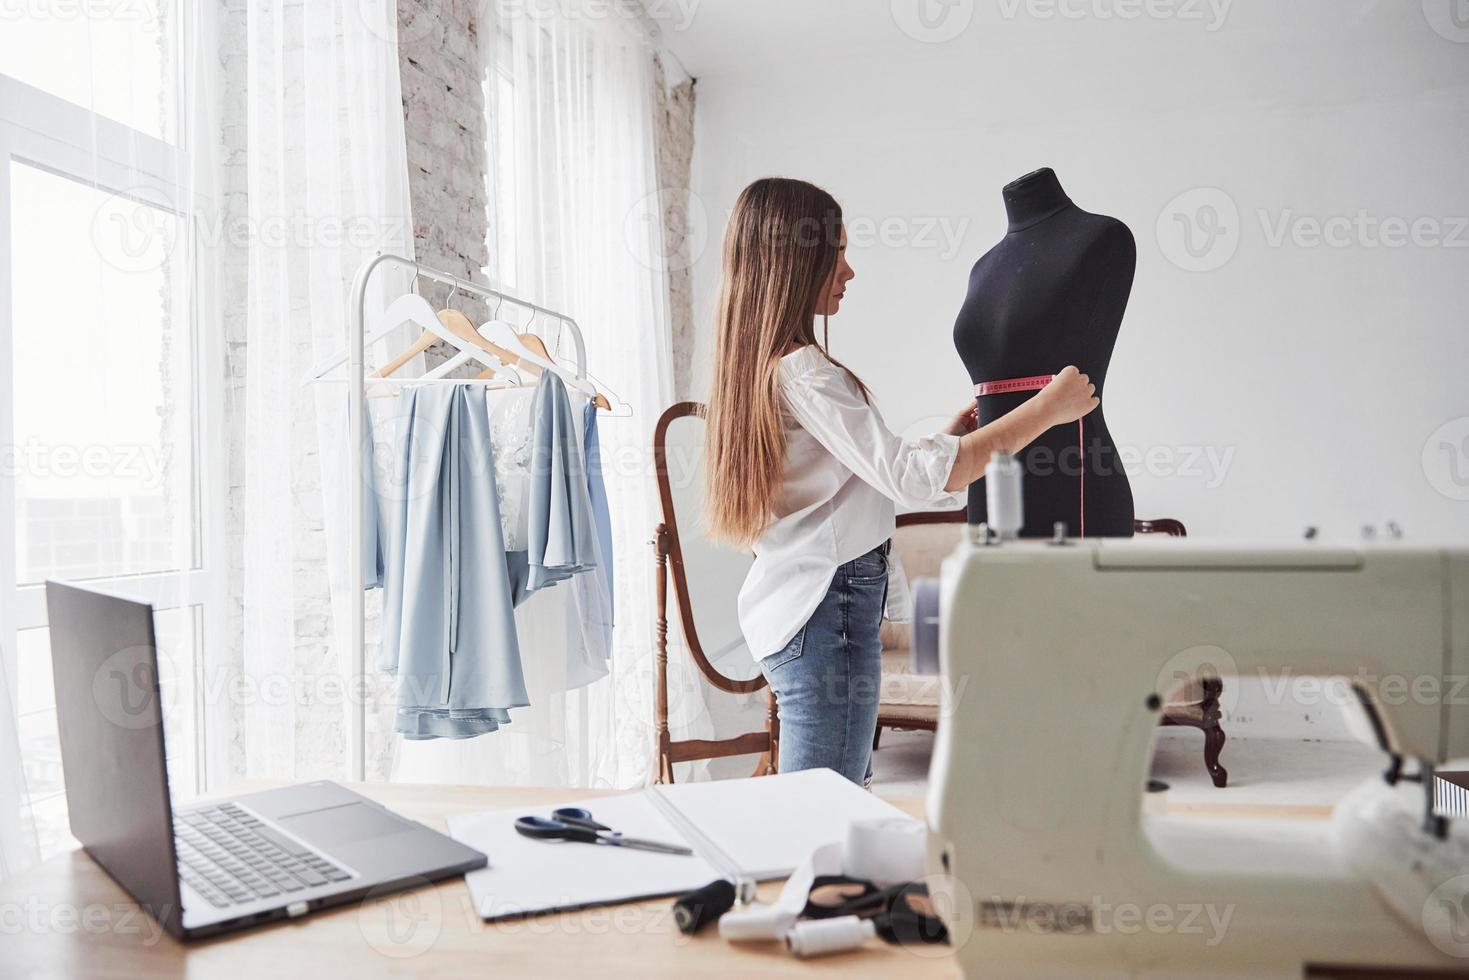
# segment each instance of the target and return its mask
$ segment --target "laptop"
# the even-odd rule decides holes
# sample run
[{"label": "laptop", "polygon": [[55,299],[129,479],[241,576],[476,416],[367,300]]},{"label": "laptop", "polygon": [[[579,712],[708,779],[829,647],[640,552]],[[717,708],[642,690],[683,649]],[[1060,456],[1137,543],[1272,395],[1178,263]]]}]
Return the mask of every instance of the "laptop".
[{"label": "laptop", "polygon": [[149,605],[48,580],[46,589],[59,734],[71,831],[92,858],[171,934],[181,939],[200,938],[420,886],[486,866],[486,856],[332,782],[320,781],[243,795],[225,801],[173,808],[168,781],[153,612]]}]

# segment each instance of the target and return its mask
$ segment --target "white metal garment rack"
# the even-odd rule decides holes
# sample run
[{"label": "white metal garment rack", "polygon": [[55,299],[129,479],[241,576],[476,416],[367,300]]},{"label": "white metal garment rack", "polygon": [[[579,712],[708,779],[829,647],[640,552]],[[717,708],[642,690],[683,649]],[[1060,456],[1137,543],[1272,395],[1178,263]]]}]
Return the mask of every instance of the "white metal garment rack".
[{"label": "white metal garment rack", "polygon": [[349,330],[346,379],[352,386],[348,414],[351,487],[348,516],[352,532],[348,536],[350,623],[350,640],[355,680],[349,697],[351,718],[348,740],[352,779],[366,780],[366,685],[365,602],[363,569],[366,461],[363,440],[365,425],[366,351],[365,336],[367,284],[375,271],[386,265],[414,271],[415,277],[429,279],[454,288],[458,292],[509,303],[554,319],[568,327],[576,352],[576,379],[587,380],[586,348],[579,325],[570,316],[423,265],[399,255],[383,253],[365,262],[355,274],[349,301]]}]

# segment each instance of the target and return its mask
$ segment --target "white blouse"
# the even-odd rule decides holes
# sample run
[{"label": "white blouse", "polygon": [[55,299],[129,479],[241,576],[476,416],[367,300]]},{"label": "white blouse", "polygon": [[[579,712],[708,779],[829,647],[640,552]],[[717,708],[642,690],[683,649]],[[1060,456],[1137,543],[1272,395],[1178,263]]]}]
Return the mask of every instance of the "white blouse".
[{"label": "white blouse", "polygon": [[[772,520],[752,547],[756,558],[740,591],[738,607],[741,630],[755,660],[782,650],[807,622],[827,592],[837,567],[879,546],[894,533],[897,509],[914,510],[962,506],[965,495],[944,491],[958,452],[959,438],[945,433],[910,440],[894,435],[845,372],[810,345],[783,357],[779,366],[785,445],[784,481],[772,507]],[[908,592],[900,564],[891,556],[888,595],[889,619],[908,619]]]}]

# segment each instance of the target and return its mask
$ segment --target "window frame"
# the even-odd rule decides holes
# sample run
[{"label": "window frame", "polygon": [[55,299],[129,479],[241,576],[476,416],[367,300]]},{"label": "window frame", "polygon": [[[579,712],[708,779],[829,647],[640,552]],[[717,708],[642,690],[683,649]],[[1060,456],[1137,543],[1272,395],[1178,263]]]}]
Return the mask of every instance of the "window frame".
[{"label": "window frame", "polygon": [[[14,446],[13,347],[12,218],[8,192],[13,167],[18,163],[109,192],[135,194],[140,201],[156,208],[169,201],[176,214],[197,205],[190,200],[191,160],[183,139],[191,121],[179,115],[179,143],[167,142],[0,73],[0,189],[0,263],[0,446]],[[206,704],[204,674],[213,661],[206,651],[219,644],[225,607],[224,538],[223,378],[207,367],[224,363],[222,331],[202,329],[200,286],[208,277],[200,274],[198,242],[176,244],[189,250],[184,268],[192,279],[187,329],[190,345],[188,410],[191,414],[192,497],[194,520],[188,569],[87,579],[88,587],[128,594],[153,603],[160,610],[198,606],[198,643],[193,660],[193,788],[204,793],[219,770],[211,761],[227,758],[223,735],[229,722],[227,709],[215,712]],[[18,666],[18,631],[48,627],[43,584],[17,585],[16,480],[0,471],[0,621],[0,665],[10,690],[15,690]],[[184,228],[194,228],[186,213]]]}]

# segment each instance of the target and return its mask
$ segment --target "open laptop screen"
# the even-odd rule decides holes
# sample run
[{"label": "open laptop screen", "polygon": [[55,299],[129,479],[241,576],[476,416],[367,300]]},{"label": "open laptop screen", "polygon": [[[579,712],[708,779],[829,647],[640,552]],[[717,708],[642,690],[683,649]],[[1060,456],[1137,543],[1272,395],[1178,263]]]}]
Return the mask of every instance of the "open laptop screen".
[{"label": "open laptop screen", "polygon": [[91,856],[126,890],[175,935],[181,931],[181,911],[165,753],[152,606],[48,580],[46,592],[59,737],[71,831]]}]

